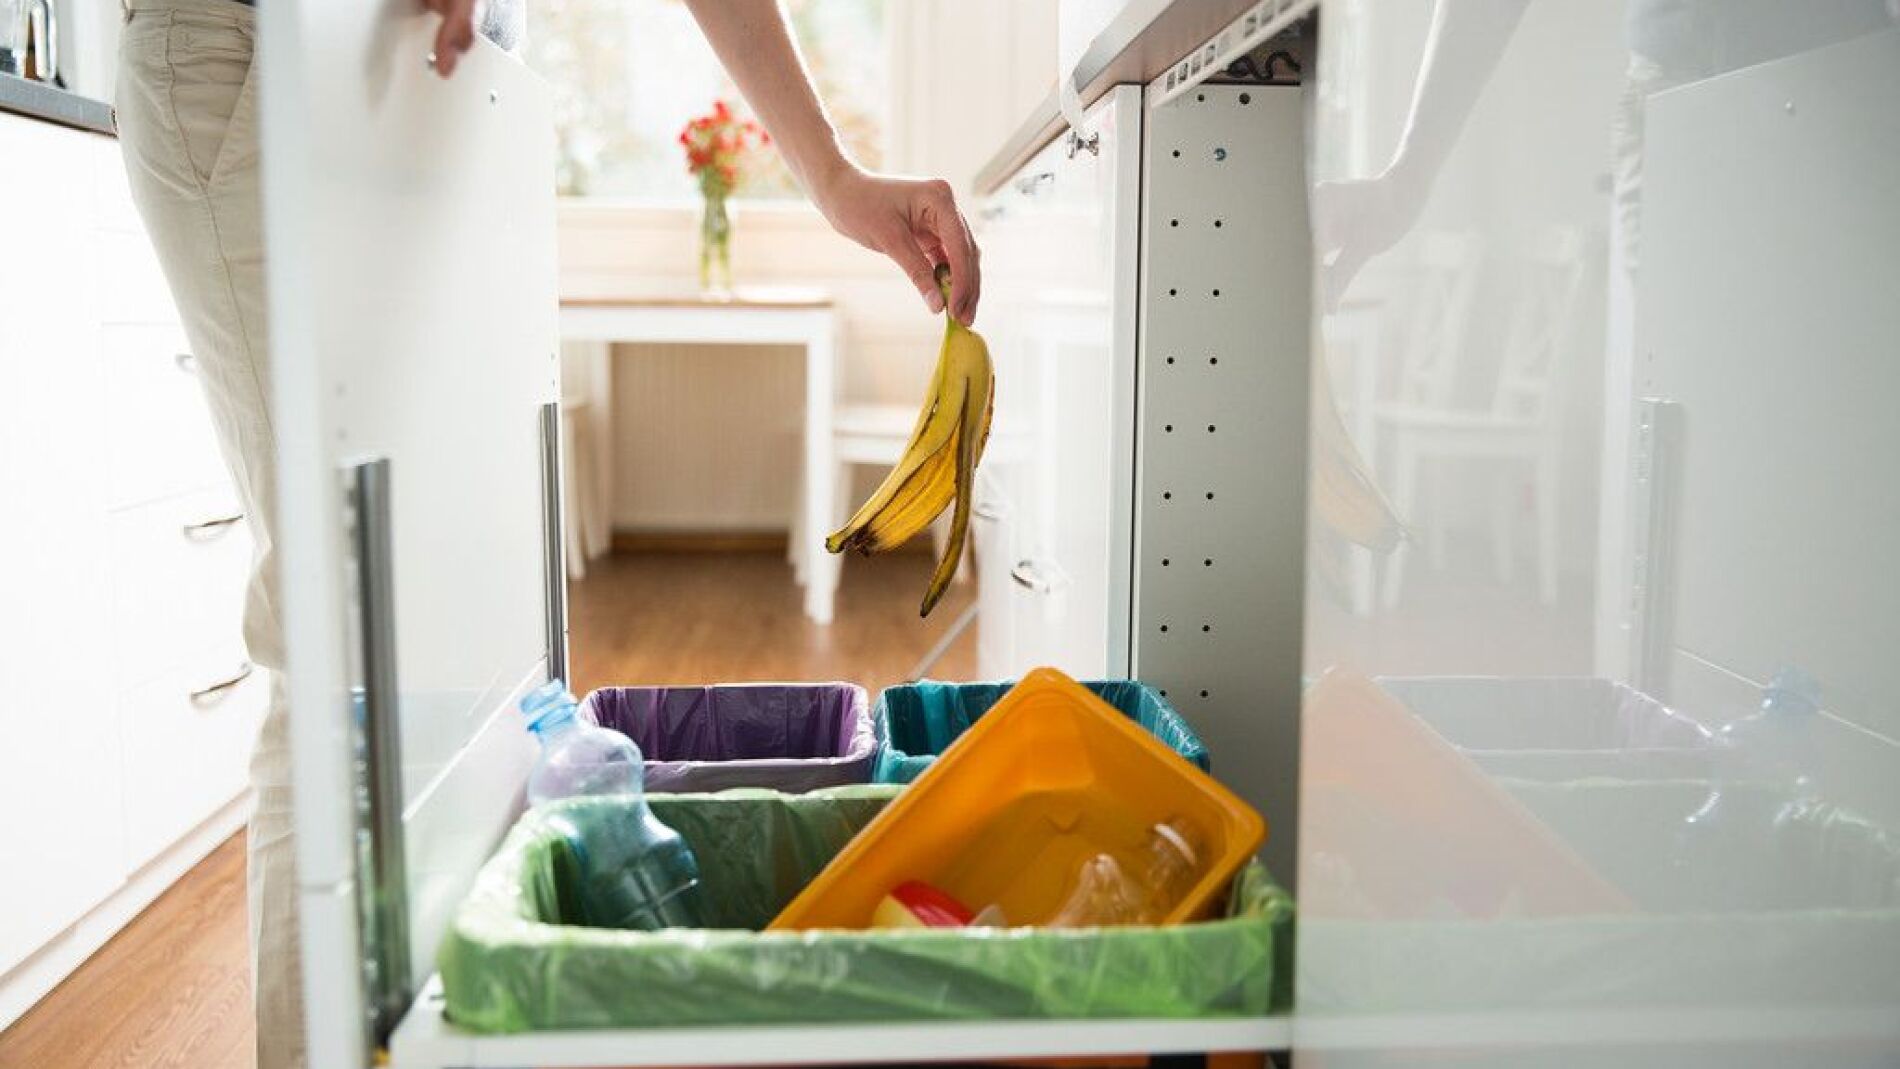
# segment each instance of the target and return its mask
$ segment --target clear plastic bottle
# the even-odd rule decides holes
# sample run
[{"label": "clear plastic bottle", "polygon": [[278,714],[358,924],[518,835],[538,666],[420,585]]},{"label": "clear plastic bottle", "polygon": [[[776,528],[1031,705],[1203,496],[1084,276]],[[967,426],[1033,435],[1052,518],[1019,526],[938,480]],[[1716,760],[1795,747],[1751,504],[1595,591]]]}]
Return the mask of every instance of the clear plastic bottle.
[{"label": "clear plastic bottle", "polygon": [[1175,819],[1153,826],[1149,840],[1144,883],[1145,898],[1141,923],[1157,924],[1189,894],[1200,877],[1201,857],[1204,851],[1197,835],[1185,821]]},{"label": "clear plastic bottle", "polygon": [[643,792],[643,758],[637,746],[624,734],[597,726],[579,714],[579,704],[561,680],[553,680],[524,696],[518,704],[530,730],[542,747],[528,781],[528,797],[531,804],[572,796]]},{"label": "clear plastic bottle", "polygon": [[580,720],[575,699],[557,679],[529,694],[519,703],[543,749],[529,778],[528,792],[532,804],[578,795],[611,795],[632,805],[577,807],[552,811],[545,819],[567,841],[568,849],[556,861],[563,868],[557,881],[572,892],[573,919],[586,926],[645,930],[703,926],[698,862],[684,840],[650,812],[643,793],[644,765],[639,748],[623,734]]},{"label": "clear plastic bottle", "polygon": [[1736,774],[1767,778],[1805,791],[1813,786],[1811,780],[1819,773],[1813,724],[1821,708],[1822,690],[1819,680],[1796,666],[1781,667],[1763,690],[1758,712],[1723,727],[1717,734],[1740,759]]},{"label": "clear plastic bottle", "polygon": [[[1773,829],[1798,818],[1816,799],[1820,763],[1813,723],[1821,709],[1822,691],[1820,681],[1799,667],[1781,667],[1762,690],[1758,711],[1722,727],[1716,737],[1726,746],[1715,769],[1715,783],[1679,827],[1673,863],[1680,872],[1677,885],[1685,890],[1683,901],[1710,903],[1731,901],[1738,890],[1729,879],[1725,853],[1737,843],[1774,841]],[[1758,804],[1746,787],[1764,785],[1776,787],[1783,797],[1769,809]]]},{"label": "clear plastic bottle", "polygon": [[1178,819],[1153,825],[1144,846],[1140,872],[1133,874],[1110,854],[1100,853],[1084,861],[1070,895],[1047,923],[1052,927],[1099,927],[1121,925],[1150,925],[1160,923],[1191,890],[1200,872],[1200,848],[1193,830]]}]

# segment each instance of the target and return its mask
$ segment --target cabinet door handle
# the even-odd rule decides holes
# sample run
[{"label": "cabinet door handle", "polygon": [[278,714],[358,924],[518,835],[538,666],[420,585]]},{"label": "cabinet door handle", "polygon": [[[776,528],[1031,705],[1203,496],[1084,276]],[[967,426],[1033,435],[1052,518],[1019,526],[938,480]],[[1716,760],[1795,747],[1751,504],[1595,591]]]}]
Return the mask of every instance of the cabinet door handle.
[{"label": "cabinet door handle", "polygon": [[986,499],[979,499],[971,506],[971,513],[975,518],[991,522],[1003,520],[1007,515],[1007,510],[998,502]]},{"label": "cabinet door handle", "polygon": [[253,674],[255,667],[251,662],[245,661],[233,674],[223,679],[194,690],[189,693],[189,699],[193,704],[202,705],[212,698],[241,684]]},{"label": "cabinet door handle", "polygon": [[1024,196],[1034,196],[1045,186],[1053,182],[1057,175],[1052,171],[1046,171],[1021,177],[1015,183],[1017,191]]},{"label": "cabinet door handle", "polygon": [[189,352],[180,352],[174,355],[175,366],[182,372],[189,374],[196,374],[198,367],[198,362],[196,356]]},{"label": "cabinet door handle", "polygon": [[1038,594],[1052,594],[1069,585],[1068,577],[1058,568],[1051,569],[1056,573],[1053,578],[1045,575],[1043,567],[1033,560],[1021,560],[1010,572],[1011,579],[1019,586]]},{"label": "cabinet door handle", "polygon": [[221,531],[244,520],[246,515],[242,511],[187,524],[182,527],[182,532],[187,539],[200,540],[202,536]]}]

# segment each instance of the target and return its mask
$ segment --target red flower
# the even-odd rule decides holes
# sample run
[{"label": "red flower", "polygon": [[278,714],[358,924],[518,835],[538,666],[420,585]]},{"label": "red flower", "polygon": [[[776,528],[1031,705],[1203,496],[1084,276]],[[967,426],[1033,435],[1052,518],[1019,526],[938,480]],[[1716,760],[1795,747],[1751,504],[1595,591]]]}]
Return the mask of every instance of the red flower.
[{"label": "red flower", "polygon": [[715,99],[714,104],[714,114],[718,119],[723,121],[731,119],[731,113],[727,105],[723,99]]}]

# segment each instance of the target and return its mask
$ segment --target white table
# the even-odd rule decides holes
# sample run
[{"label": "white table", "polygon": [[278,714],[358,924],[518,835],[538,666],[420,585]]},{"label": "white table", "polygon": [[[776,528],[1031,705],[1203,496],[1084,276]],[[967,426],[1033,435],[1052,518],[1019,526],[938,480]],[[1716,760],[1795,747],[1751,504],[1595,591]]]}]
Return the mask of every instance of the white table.
[{"label": "white table", "polygon": [[[836,309],[829,295],[813,290],[741,290],[727,299],[694,295],[562,298],[560,324],[562,340],[633,343],[725,345],[797,345],[805,354],[804,458],[797,522],[793,524],[795,574],[805,588],[804,611],[816,623],[831,622],[839,571],[837,558],[826,552],[816,533],[829,530],[835,505],[835,469],[831,455],[836,373]],[[599,402],[611,407],[611,392]]]}]

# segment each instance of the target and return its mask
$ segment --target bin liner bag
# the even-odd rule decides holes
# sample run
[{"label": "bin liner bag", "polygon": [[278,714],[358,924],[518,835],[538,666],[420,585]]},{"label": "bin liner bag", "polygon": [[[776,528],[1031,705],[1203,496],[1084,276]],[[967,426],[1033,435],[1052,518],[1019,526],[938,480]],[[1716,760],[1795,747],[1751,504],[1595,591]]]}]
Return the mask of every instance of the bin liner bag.
[{"label": "bin liner bag", "polygon": [[[877,783],[909,783],[918,777],[945,750],[1014,686],[1011,682],[961,684],[927,681],[890,687],[879,696],[875,717],[880,746],[875,776]],[[1200,738],[1168,701],[1148,685],[1129,680],[1091,680],[1081,684],[1205,772],[1210,770],[1210,758]]]},{"label": "bin liner bag", "polygon": [[760,929],[900,790],[896,787],[856,786],[795,795],[759,790],[649,797],[655,814],[682,834],[698,857],[711,929],[640,932],[564,926],[558,875],[565,844],[546,819],[566,807],[629,807],[614,797],[567,800],[526,813],[479,874],[443,941],[439,958],[449,1017],[459,1026],[480,1032],[737,1023],[869,1021],[999,1017],[1173,1017],[1257,1014],[1289,1004],[1292,902],[1256,861],[1237,879],[1225,919],[1164,928],[811,931],[760,933]]},{"label": "bin liner bag", "polygon": [[625,733],[638,745],[646,759],[646,789],[652,792],[699,792],[741,787],[762,787],[794,792],[869,782],[876,758],[876,741],[864,689],[847,683],[795,685],[765,684],[752,685],[601,688],[585,700],[600,725]]}]

